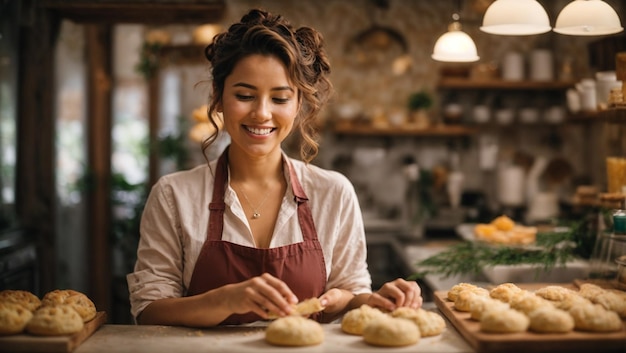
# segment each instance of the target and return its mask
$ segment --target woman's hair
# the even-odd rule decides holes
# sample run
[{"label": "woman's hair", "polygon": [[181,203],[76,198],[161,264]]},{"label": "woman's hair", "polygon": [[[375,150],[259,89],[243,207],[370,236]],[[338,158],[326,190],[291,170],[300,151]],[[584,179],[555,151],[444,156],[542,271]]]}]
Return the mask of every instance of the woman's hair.
[{"label": "woman's hair", "polygon": [[317,118],[321,109],[331,94],[332,85],[328,78],[330,71],[330,65],[324,49],[323,36],[317,31],[308,27],[294,29],[288,21],[279,15],[275,15],[259,9],[253,9],[241,18],[241,21],[230,26],[228,30],[215,36],[212,42],[205,48],[205,55],[211,64],[211,72],[213,83],[213,89],[208,110],[208,115],[211,123],[215,128],[215,132],[202,143],[203,153],[216,140],[221,124],[217,123],[216,107],[222,100],[226,77],[230,75],[235,65],[242,59],[253,54],[272,55],[281,60],[286,67],[290,79],[298,90],[301,107],[295,123],[299,130],[302,139],[300,147],[301,158],[308,163],[318,155],[318,143]]}]

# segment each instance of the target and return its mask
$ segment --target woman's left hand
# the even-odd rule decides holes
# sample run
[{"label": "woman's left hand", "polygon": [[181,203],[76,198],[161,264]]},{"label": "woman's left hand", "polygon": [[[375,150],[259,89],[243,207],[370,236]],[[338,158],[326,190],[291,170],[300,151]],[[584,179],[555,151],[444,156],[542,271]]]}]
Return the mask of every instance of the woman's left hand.
[{"label": "woman's left hand", "polygon": [[383,308],[387,310],[392,311],[399,307],[410,307],[415,309],[420,308],[423,302],[423,299],[421,295],[421,289],[415,281],[407,281],[401,278],[397,279],[386,283],[376,292],[369,297],[367,304],[371,306]]}]

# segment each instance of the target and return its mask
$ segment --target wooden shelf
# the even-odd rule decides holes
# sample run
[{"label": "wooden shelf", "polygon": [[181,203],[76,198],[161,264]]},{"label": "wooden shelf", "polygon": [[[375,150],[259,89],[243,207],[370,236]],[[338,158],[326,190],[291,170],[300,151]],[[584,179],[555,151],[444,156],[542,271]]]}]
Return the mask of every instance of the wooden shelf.
[{"label": "wooden shelf", "polygon": [[574,86],[576,82],[570,81],[517,81],[491,80],[472,80],[461,78],[441,78],[438,84],[438,88],[443,89],[476,89],[493,90],[497,89],[510,90],[540,90],[544,91],[551,90],[565,90]]},{"label": "wooden shelf", "polygon": [[222,19],[226,11],[226,5],[225,0],[206,0],[190,2],[172,1],[161,1],[157,2],[146,0],[125,1],[119,0],[102,1],[84,0],[69,1],[65,0],[44,0],[41,5],[46,9],[51,11],[61,17],[66,18],[78,23],[137,23],[161,25],[168,24],[201,24],[217,22]]},{"label": "wooden shelf", "polygon": [[598,114],[601,119],[608,122],[615,123],[619,123],[626,124],[626,105],[625,105],[599,112]]},{"label": "wooden shelf", "polygon": [[353,125],[351,126],[336,126],[331,129],[334,133],[344,135],[375,136],[412,136],[435,137],[459,137],[472,135],[477,132],[477,129],[461,125],[438,125],[426,128],[416,128],[408,126],[404,127],[378,127]]},{"label": "wooden shelf", "polygon": [[626,124],[626,107],[619,107],[617,108],[613,108],[596,112],[585,112],[577,113],[570,115],[569,120],[570,122],[585,123],[603,122],[614,123]]}]

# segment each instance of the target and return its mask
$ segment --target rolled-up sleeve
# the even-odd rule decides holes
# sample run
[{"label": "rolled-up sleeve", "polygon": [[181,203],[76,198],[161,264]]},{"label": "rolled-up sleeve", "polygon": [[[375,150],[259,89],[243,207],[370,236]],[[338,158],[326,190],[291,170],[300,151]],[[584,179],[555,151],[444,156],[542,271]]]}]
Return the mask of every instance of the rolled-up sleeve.
[{"label": "rolled-up sleeve", "polygon": [[130,295],[131,313],[136,318],[153,300],[172,297],[181,297],[184,291],[183,278],[183,246],[181,240],[180,220],[176,211],[171,188],[160,180],[153,188],[147,200],[140,226],[140,238],[137,251],[138,259],[135,266],[134,272],[127,275],[127,279]]}]

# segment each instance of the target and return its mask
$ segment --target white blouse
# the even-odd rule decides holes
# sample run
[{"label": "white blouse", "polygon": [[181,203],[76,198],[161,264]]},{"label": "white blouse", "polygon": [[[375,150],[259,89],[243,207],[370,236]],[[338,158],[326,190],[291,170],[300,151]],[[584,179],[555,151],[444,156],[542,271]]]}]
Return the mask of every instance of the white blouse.
[{"label": "white blouse", "polygon": [[[140,238],[134,272],[127,275],[132,315],[136,318],[148,304],[157,299],[184,296],[190,283],[195,264],[207,235],[209,216],[209,204],[212,198],[216,160],[209,164],[164,176],[154,185],[146,203],[140,226]],[[327,275],[327,289],[336,288],[348,290],[355,294],[371,292],[371,279],[366,260],[367,250],[362,215],[354,188],[348,179],[338,172],[323,169],[294,159],[289,159],[308,198],[319,241],[322,245]],[[291,187],[288,170],[285,165],[285,177],[289,185],[284,196],[271,241],[270,249],[300,242],[304,239],[298,221],[297,207]],[[224,226],[222,240],[254,248],[254,241],[248,222],[236,193],[228,184],[225,194]]]}]

